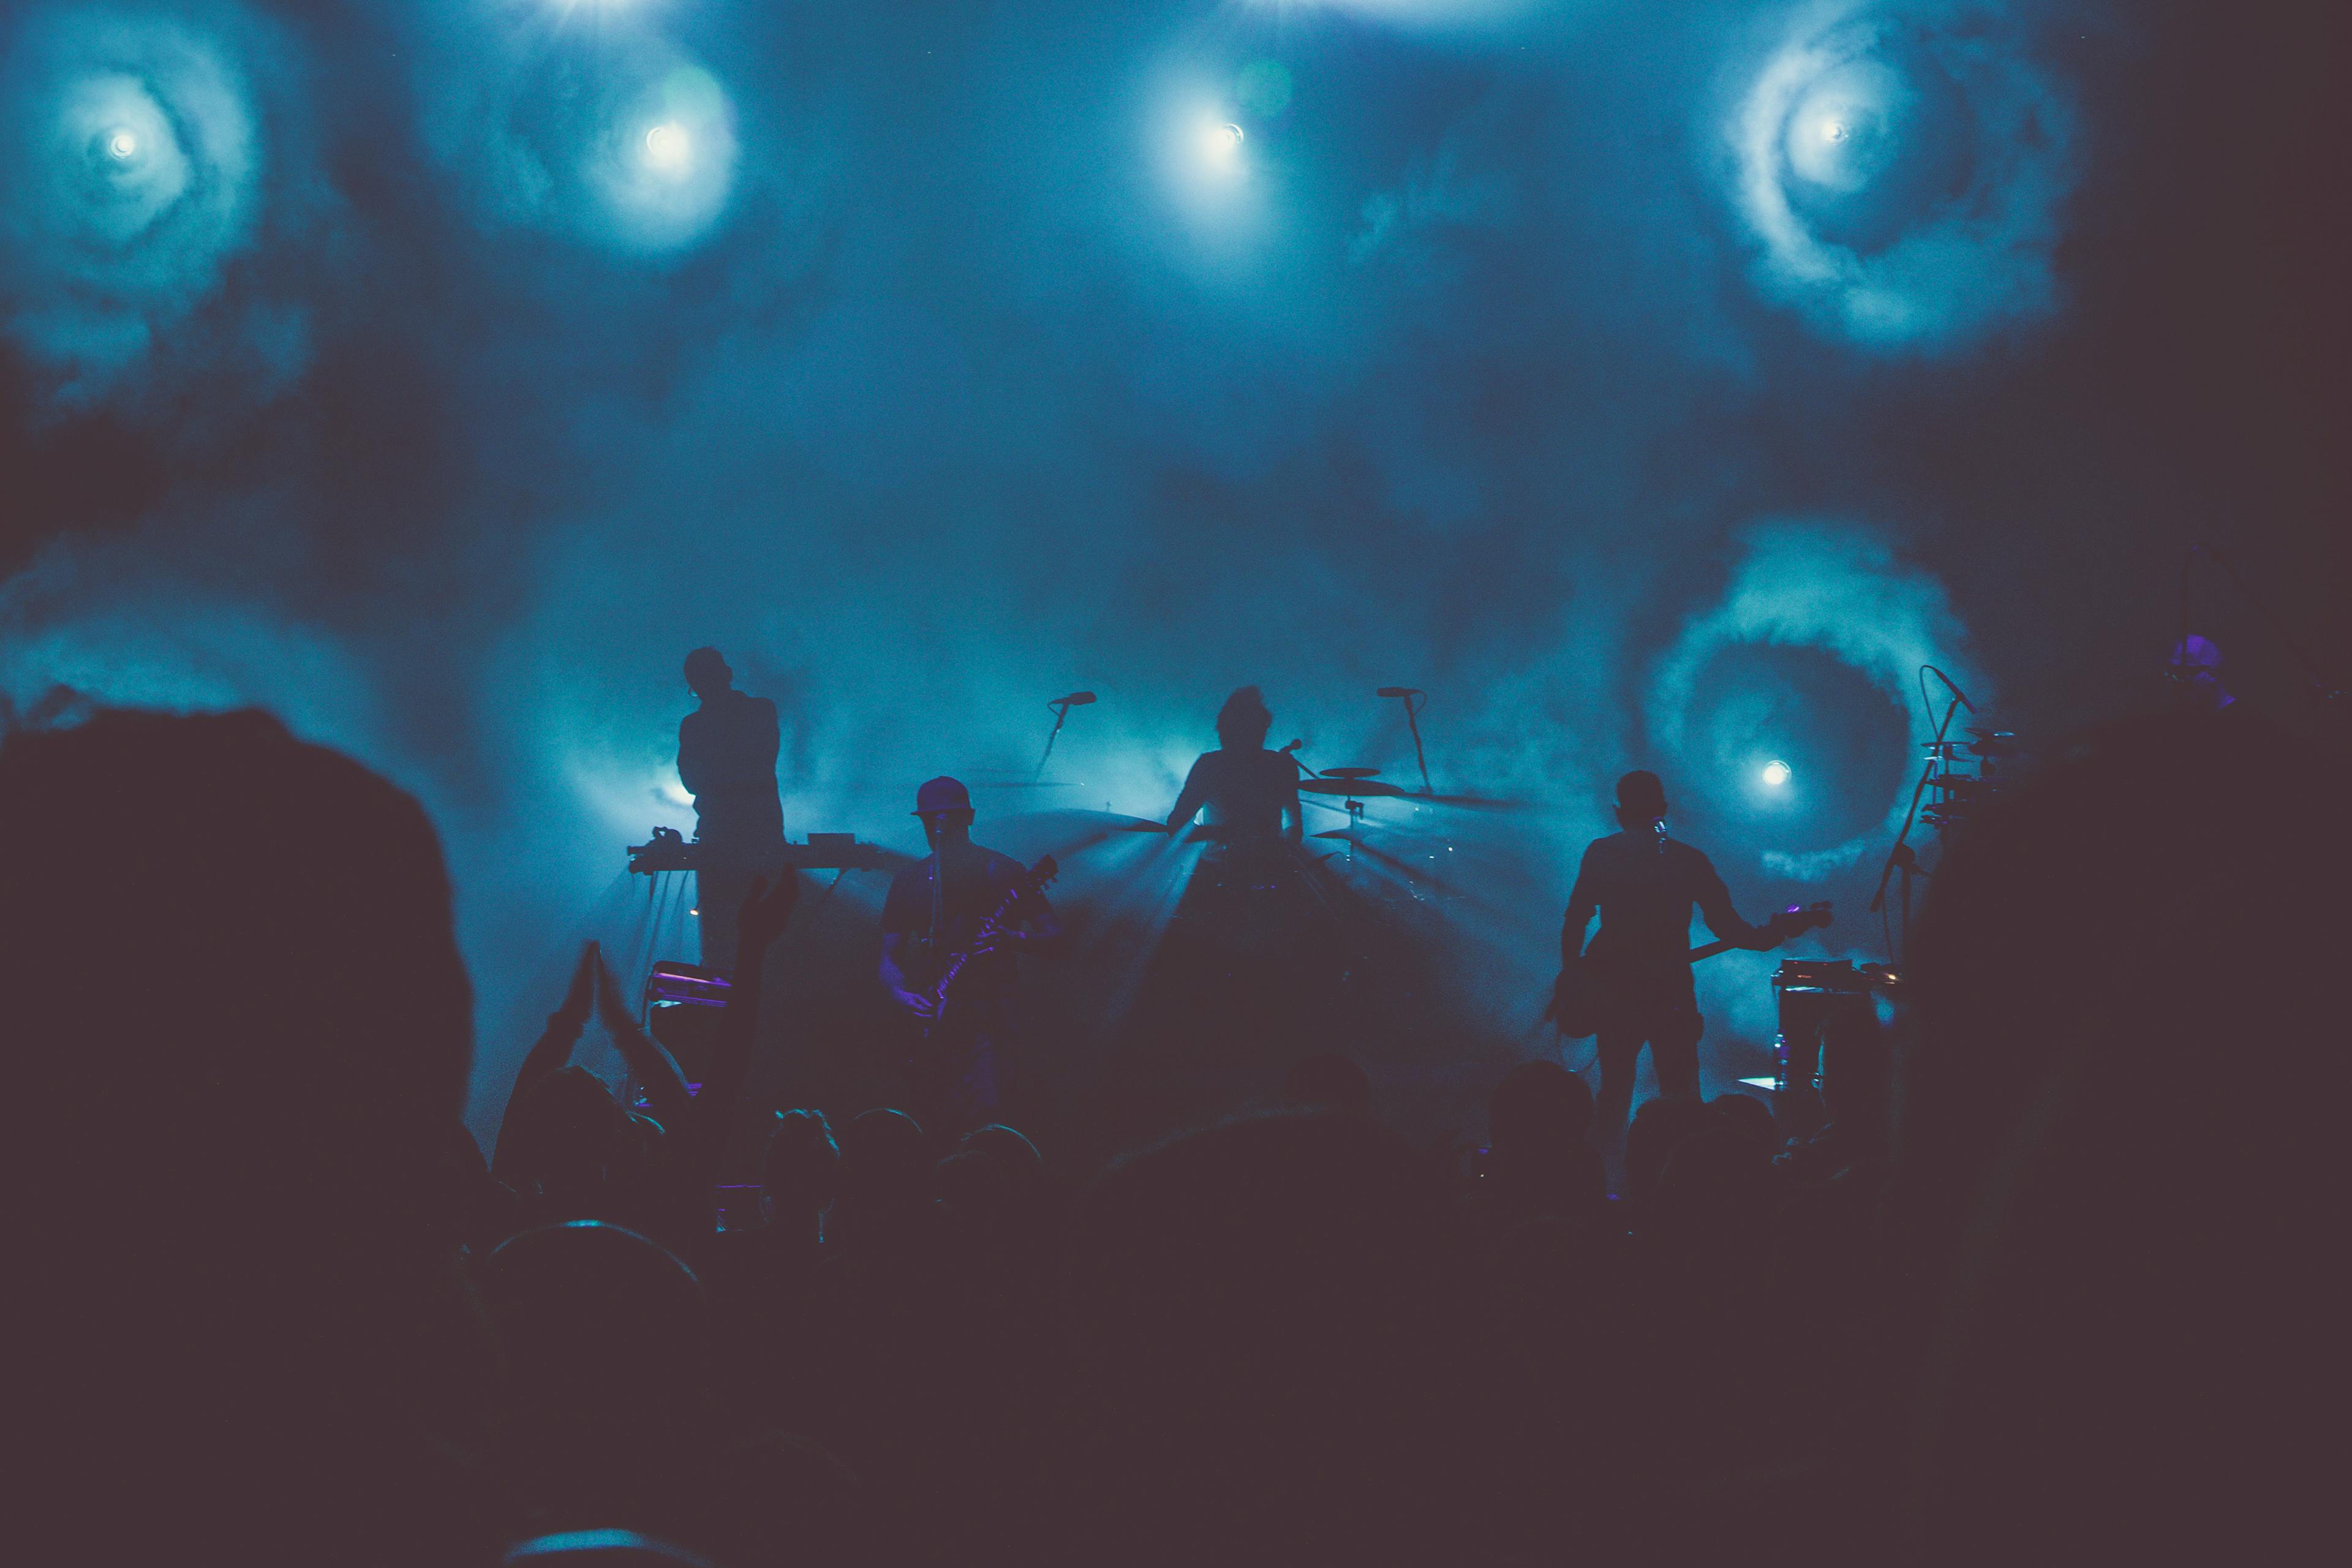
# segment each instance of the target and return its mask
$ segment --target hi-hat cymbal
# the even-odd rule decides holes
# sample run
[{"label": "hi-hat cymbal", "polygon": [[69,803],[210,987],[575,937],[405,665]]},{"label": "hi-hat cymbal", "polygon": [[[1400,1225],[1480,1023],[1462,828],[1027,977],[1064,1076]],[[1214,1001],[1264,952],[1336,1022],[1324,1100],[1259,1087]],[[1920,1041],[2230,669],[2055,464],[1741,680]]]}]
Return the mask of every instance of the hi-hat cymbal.
[{"label": "hi-hat cymbal", "polygon": [[1335,779],[1364,779],[1377,776],[1381,770],[1366,767],[1339,767],[1320,770],[1321,777]]}]

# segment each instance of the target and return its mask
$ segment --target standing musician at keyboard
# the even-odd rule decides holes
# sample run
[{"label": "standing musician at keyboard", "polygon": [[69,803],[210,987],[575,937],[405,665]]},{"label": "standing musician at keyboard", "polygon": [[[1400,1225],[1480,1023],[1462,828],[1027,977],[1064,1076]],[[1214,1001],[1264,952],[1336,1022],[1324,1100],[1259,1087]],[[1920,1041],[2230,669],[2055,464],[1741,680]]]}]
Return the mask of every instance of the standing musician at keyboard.
[{"label": "standing musician at keyboard", "polygon": [[[973,843],[971,833],[975,816],[967,788],[953,778],[940,776],[919,786],[916,808],[933,854],[896,874],[883,907],[880,975],[903,1010],[924,1024],[924,1036],[908,1063],[911,1107],[929,1132],[950,1137],[992,1120],[1000,1102],[1000,1069],[1018,983],[1017,951],[1045,951],[1063,935],[1059,919],[1019,861]],[[968,955],[954,975],[952,1005],[941,1016],[936,988],[960,955]]]}]

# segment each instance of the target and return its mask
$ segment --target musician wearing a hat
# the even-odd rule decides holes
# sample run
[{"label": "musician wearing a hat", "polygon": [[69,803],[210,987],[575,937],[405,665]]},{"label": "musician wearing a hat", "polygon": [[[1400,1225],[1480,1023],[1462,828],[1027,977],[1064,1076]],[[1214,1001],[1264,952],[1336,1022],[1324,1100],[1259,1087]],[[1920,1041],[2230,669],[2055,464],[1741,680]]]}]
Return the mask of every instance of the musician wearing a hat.
[{"label": "musician wearing a hat", "polygon": [[[948,1137],[993,1120],[1000,1099],[999,1068],[1019,976],[1015,953],[1039,950],[1061,936],[1060,921],[1019,861],[972,842],[974,811],[967,787],[951,777],[938,777],[920,785],[915,808],[933,853],[896,874],[883,908],[881,975],[900,1007],[925,1024],[924,1039],[908,1066],[917,1116],[933,1132]],[[971,955],[957,973],[943,1012],[936,992],[941,976],[961,953]],[[999,910],[1010,911],[992,932],[982,933]]]}]

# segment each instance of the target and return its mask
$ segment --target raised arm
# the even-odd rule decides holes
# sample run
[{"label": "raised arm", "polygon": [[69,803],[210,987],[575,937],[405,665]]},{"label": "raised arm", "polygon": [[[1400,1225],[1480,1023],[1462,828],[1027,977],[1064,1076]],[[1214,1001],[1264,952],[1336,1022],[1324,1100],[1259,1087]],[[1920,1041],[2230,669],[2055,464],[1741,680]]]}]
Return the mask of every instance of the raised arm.
[{"label": "raised arm", "polygon": [[1192,767],[1177,801],[1167,819],[1167,826],[1171,834],[1180,832],[1190,824],[1205,802],[1206,793],[1204,782],[1202,777],[1203,759],[1198,759]]},{"label": "raised arm", "polygon": [[518,1070],[502,1119],[493,1159],[493,1170],[496,1174],[498,1159],[508,1152],[507,1127],[516,1108],[538,1083],[566,1064],[584,1027],[591,1007],[597,966],[603,962],[596,942],[584,942],[564,998],[558,1009],[549,1016],[544,1032],[530,1048]]},{"label": "raised arm", "polygon": [[690,1114],[693,1098],[673,1058],[640,1027],[624,998],[618,982],[598,953],[595,968],[595,1003],[598,1016],[635,1078],[643,1088],[653,1115],[667,1129],[683,1129]]},{"label": "raised arm", "polygon": [[1775,945],[1776,940],[1767,929],[1748,923],[1733,907],[1727,888],[1710,864],[1702,860],[1702,871],[1696,897],[1703,920],[1714,936],[1752,950],[1761,950]]}]

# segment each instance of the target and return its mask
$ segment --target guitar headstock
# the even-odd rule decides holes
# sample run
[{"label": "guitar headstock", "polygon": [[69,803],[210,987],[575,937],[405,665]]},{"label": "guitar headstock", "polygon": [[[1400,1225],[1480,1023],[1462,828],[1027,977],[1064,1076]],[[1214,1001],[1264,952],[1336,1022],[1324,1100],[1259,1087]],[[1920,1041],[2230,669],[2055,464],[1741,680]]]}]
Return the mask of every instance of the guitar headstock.
[{"label": "guitar headstock", "polygon": [[1045,854],[1028,871],[1027,879],[1030,891],[1040,892],[1057,879],[1059,870],[1058,862],[1053,855]]},{"label": "guitar headstock", "polygon": [[1773,915],[1768,923],[1778,941],[1785,941],[1810,931],[1827,927],[1833,923],[1833,906],[1832,900],[1822,900],[1807,906],[1791,905]]}]

